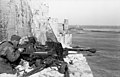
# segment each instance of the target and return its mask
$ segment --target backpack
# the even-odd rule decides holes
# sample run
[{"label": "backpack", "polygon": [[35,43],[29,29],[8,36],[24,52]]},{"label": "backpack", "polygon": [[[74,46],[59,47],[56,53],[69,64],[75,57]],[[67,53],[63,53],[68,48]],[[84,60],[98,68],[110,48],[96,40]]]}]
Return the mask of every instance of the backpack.
[{"label": "backpack", "polygon": [[6,56],[6,53],[7,47],[5,47],[1,46],[2,45],[6,42],[10,43],[9,44],[13,45],[12,42],[8,41],[4,41],[0,43],[0,49],[1,50],[3,51],[0,51],[0,57],[1,56]]}]

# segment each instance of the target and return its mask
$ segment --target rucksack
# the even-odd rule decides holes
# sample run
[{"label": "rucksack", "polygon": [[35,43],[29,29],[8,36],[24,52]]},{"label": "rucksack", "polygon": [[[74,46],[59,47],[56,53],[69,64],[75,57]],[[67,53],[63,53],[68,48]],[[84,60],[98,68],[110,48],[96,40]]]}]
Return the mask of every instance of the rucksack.
[{"label": "rucksack", "polygon": [[[2,49],[2,51],[0,51],[0,56],[6,56],[6,52],[5,52],[7,48],[4,48],[2,47],[2,48],[0,47]],[[13,43],[9,41],[4,41],[0,43],[0,46],[6,42],[8,42],[9,44],[13,45]],[[2,48],[3,48],[3,49]]]}]

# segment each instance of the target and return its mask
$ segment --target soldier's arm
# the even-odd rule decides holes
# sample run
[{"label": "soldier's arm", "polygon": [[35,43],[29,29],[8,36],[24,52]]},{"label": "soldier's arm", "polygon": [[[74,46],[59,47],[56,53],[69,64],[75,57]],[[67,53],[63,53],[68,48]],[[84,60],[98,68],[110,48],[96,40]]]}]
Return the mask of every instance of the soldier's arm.
[{"label": "soldier's arm", "polygon": [[0,55],[5,56],[6,55],[7,47],[7,43],[5,41],[4,43],[0,45]]},{"label": "soldier's arm", "polygon": [[18,50],[15,51],[12,47],[9,47],[7,53],[6,54],[6,58],[11,62],[12,62],[16,61],[19,57],[20,55],[20,51]]}]

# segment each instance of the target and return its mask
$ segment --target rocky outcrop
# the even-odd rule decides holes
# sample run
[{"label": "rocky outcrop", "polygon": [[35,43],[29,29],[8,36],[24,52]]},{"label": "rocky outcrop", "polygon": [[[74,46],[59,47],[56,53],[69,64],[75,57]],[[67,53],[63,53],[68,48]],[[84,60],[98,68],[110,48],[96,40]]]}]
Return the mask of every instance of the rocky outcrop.
[{"label": "rocky outcrop", "polygon": [[30,35],[31,29],[30,30],[31,26],[32,18],[32,13],[29,6],[27,1],[25,0],[0,0],[0,18],[1,32],[4,34],[1,36],[7,40],[9,40],[11,36],[11,35],[16,34],[21,36]]},{"label": "rocky outcrop", "polygon": [[32,33],[37,39],[37,40],[43,44],[44,45],[47,39],[46,34],[48,22],[48,11],[49,7],[48,6],[45,2],[44,0],[34,0],[36,1],[32,0],[28,0],[29,5],[31,9],[33,16],[33,21],[31,26],[32,30],[31,28]]},{"label": "rocky outcrop", "polygon": [[[70,55],[69,55],[65,58],[64,59],[68,64],[69,72],[70,77],[93,77],[92,71],[91,70],[87,62],[85,57],[81,54],[72,54]],[[30,76],[28,77],[64,77],[64,75],[58,72],[58,71],[57,67],[51,67],[47,68],[41,71]],[[5,74],[0,74],[0,77],[17,77],[17,75],[17,74],[14,75],[8,74],[3,73]],[[29,69],[30,70],[26,69],[24,69],[27,71],[31,70]],[[69,64],[71,62],[72,60],[72,64]],[[23,70],[22,68],[19,69]],[[18,76],[19,77],[20,77],[20,75]],[[25,66],[24,68],[26,68]]]},{"label": "rocky outcrop", "polygon": [[36,1],[32,0],[0,0],[0,30],[1,34],[0,36],[3,38],[0,38],[1,42],[3,39],[8,40],[10,39],[11,35],[15,34],[21,36],[21,37],[26,36],[30,36],[32,35],[36,37],[38,41],[42,43],[43,44],[45,44],[45,42],[47,39],[46,34],[48,22],[48,11],[49,7],[48,6],[44,1],[45,0],[34,0]]}]

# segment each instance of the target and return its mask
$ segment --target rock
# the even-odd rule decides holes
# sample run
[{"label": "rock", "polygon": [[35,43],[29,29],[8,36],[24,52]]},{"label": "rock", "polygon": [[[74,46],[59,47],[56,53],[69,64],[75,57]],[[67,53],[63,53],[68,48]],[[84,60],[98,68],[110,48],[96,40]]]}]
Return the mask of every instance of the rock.
[{"label": "rock", "polygon": [[[46,31],[46,29],[45,25],[47,22],[48,5],[43,2],[45,1],[41,0],[35,0],[37,1],[31,0],[0,0],[0,34],[1,38],[0,36],[0,41],[7,40],[9,40],[11,36],[11,35],[15,34],[21,36],[21,37],[25,36],[34,35],[36,38],[37,36],[38,41],[42,42],[46,41],[46,36],[44,35]],[[43,35],[42,36],[42,37],[39,36]]]},{"label": "rock", "polygon": [[[84,58],[83,54],[72,54],[70,55],[69,55],[63,60],[67,61],[70,75],[70,77],[93,77],[92,71],[91,70],[87,62],[85,56]],[[68,63],[70,62],[72,61],[72,65]]]},{"label": "rock", "polygon": [[0,77],[17,77],[17,74],[10,74],[2,73],[4,74],[0,74]]},{"label": "rock", "polygon": [[0,16],[0,25],[2,25],[2,29],[4,29],[1,31],[5,33],[2,33],[4,38],[7,40],[9,40],[11,36],[11,35],[16,34],[20,36],[30,35],[31,21],[32,23],[31,19],[32,21],[32,14],[29,6],[26,0],[0,0],[0,12],[1,10],[0,14],[1,18]]},{"label": "rock", "polygon": [[[91,70],[87,62],[85,57],[81,54],[71,54],[69,55],[65,58],[64,59],[68,64],[69,71],[70,77],[93,77],[93,75]],[[59,73],[57,67],[50,67],[48,68],[47,68],[41,71],[30,76],[28,77],[64,77],[64,74]],[[20,66],[18,66],[20,70],[26,70],[24,71],[28,72],[33,69],[29,68],[28,64],[25,60],[25,62],[23,66],[18,65]],[[13,75],[14,74],[8,74],[2,73],[4,74],[0,74],[0,77],[10,77],[8,76],[13,77],[17,77],[17,76],[17,74]],[[18,73],[22,74],[25,72],[22,71]],[[71,60],[73,63],[74,64],[70,64]],[[20,75],[18,76],[18,77],[22,76]]]},{"label": "rock", "polygon": [[[73,54],[69,55],[63,60],[67,61],[69,70],[70,77],[93,77],[92,71],[91,70],[87,62],[85,57],[81,54]],[[30,77],[40,76],[41,77],[40,75],[42,75],[44,77],[64,77],[64,75],[58,72],[56,67],[56,69],[51,68],[47,68],[43,70],[44,71],[38,72],[38,73],[31,76]],[[73,61],[73,64],[68,63],[71,61]]]}]

